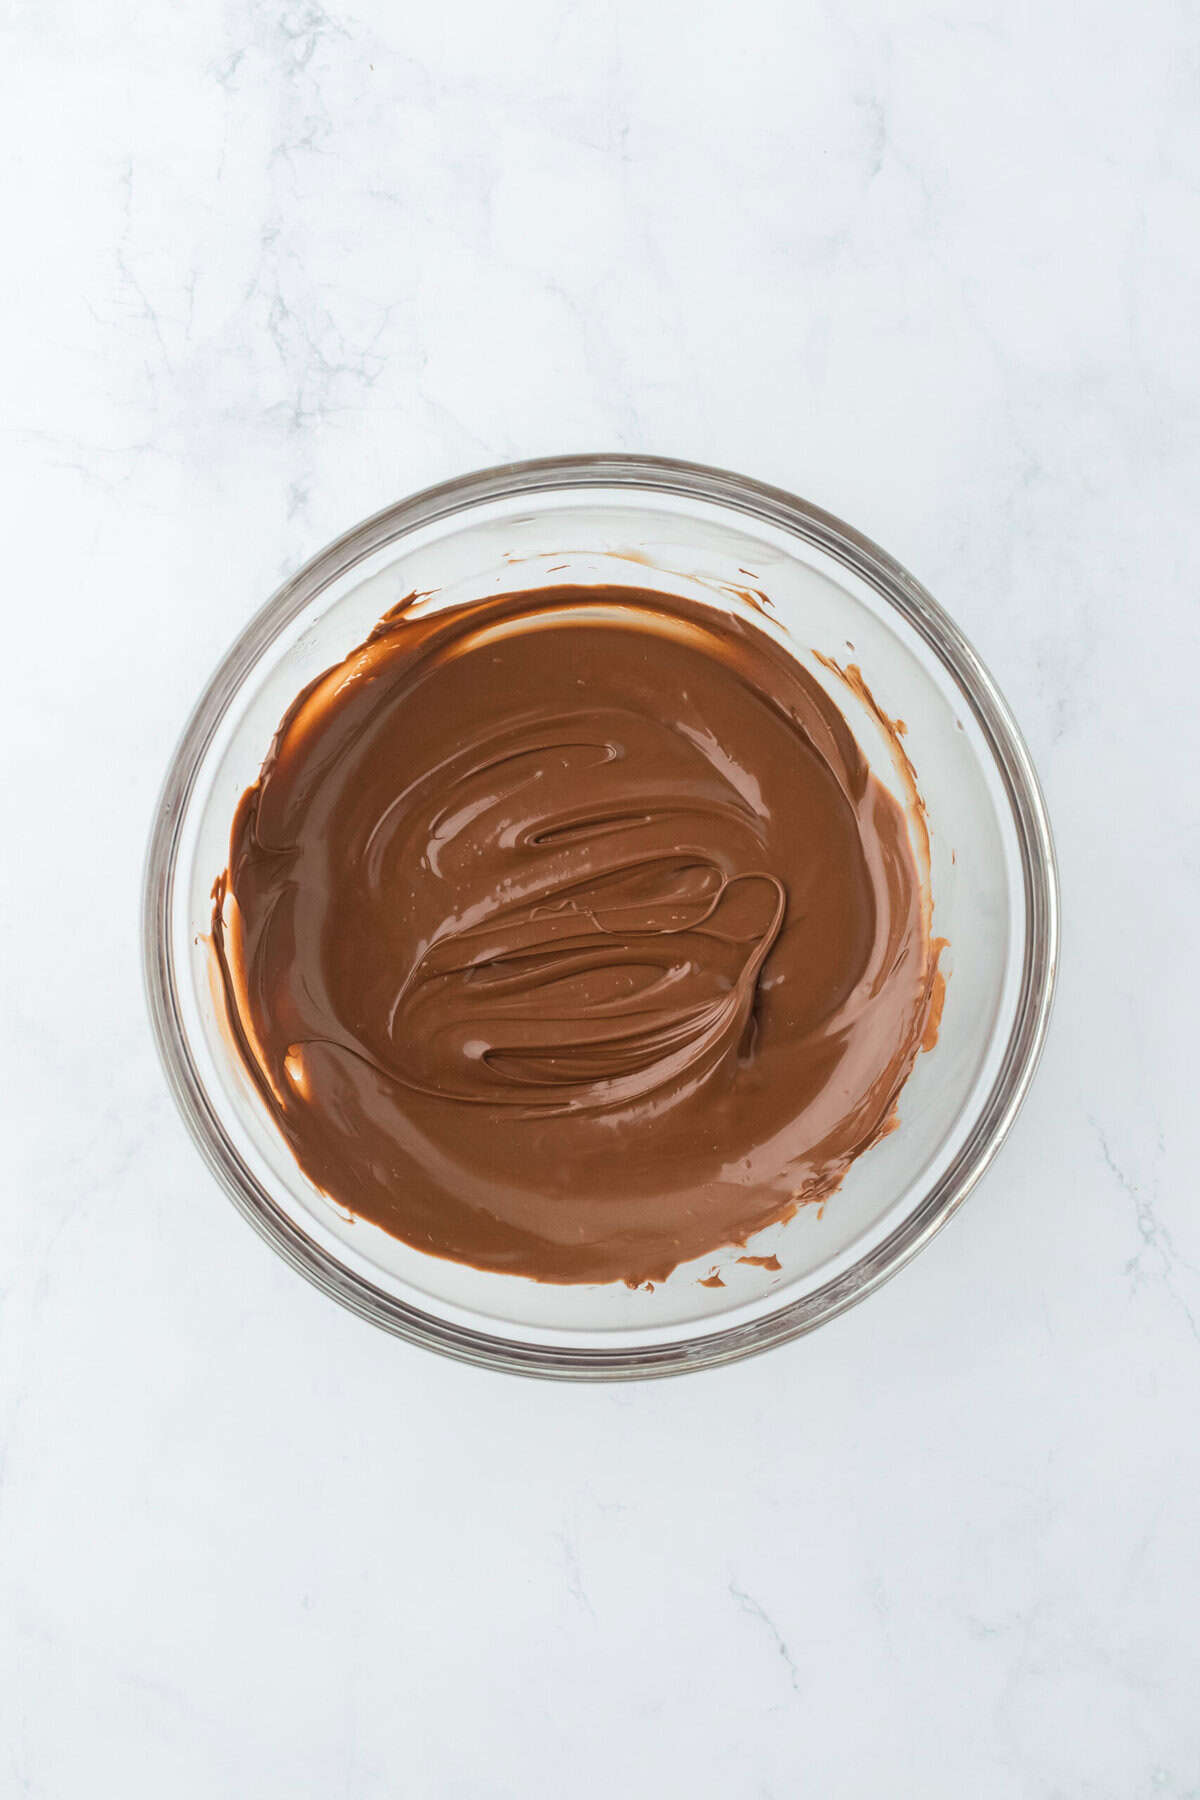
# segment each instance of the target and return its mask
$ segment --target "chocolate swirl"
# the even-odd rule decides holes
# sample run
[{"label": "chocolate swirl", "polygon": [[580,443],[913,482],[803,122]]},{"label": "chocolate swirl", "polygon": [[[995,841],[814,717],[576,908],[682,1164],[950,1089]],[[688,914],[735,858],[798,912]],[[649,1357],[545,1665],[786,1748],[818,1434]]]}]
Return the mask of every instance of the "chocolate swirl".
[{"label": "chocolate swirl", "polygon": [[884,1126],[921,1040],[933,976],[924,897],[901,808],[870,774],[846,723],[821,686],[755,626],[661,594],[623,589],[565,588],[513,594],[425,615],[403,606],[295,701],[234,821],[228,872],[217,885],[213,939],[237,1046],[278,1126],[311,1179],[339,1202],[420,1248],[485,1267],[561,1281],[662,1278],[675,1264],[736,1241],[831,1187]]}]

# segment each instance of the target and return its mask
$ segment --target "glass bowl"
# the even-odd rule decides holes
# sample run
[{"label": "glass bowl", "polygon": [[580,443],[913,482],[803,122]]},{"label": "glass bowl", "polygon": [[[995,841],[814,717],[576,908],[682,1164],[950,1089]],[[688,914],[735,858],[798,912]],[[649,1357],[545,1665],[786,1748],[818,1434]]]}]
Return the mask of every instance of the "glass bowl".
[{"label": "glass bowl", "polygon": [[[288,581],[251,621],[206,686],[172,759],[153,825],[144,888],[144,964],[150,1014],[169,1085],[196,1144],[236,1205],[291,1266],[355,1312],[410,1341],[491,1368],[578,1379],[650,1376],[701,1368],[759,1351],[808,1331],[866,1297],[921,1249],[961,1203],[996,1153],[1029,1086],[1047,1027],[1057,959],[1058,905],[1052,839],[1034,768],[1005,702],[962,634],[918,583],[863,535],[788,493],[718,470],[654,458],[596,454],[515,464],[466,476],[408,498],[347,532]],[[831,1199],[757,1235],[748,1249],[779,1269],[738,1262],[738,1247],[679,1269],[651,1291],[621,1285],[559,1286],[476,1270],[424,1254],[349,1216],[310,1184],[273,1128],[231,1047],[211,975],[211,883],[225,865],[234,806],[257,773],[277,722],[302,686],[360,642],[387,608],[416,589],[434,606],[542,582],[599,582],[667,588],[726,610],[771,602],[756,618],[828,685],[839,681],[824,659],[857,664],[885,714],[901,718],[929,820],[934,934],[946,939],[947,994],[938,1044],[919,1059],[900,1096],[900,1127],[859,1158]],[[896,785],[877,722],[843,684],[834,693],[880,778]],[[699,1285],[716,1264],[725,1286]]]}]

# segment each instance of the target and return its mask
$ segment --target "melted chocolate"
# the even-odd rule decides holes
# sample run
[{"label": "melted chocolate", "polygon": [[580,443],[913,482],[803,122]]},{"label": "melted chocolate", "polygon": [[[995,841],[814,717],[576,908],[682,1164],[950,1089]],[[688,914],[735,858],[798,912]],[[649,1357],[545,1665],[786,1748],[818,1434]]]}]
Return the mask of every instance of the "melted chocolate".
[{"label": "melted chocolate", "polygon": [[304,1172],[339,1204],[422,1250],[473,1265],[558,1282],[646,1281],[755,1232],[835,1188],[852,1160],[883,1132],[926,1030],[935,972],[926,898],[902,808],[870,773],[849,727],[820,684],[757,626],[660,593],[622,588],[565,587],[513,593],[425,615],[407,602],[295,700],[233,822],[228,869],[216,886],[212,941],[240,1057]]}]

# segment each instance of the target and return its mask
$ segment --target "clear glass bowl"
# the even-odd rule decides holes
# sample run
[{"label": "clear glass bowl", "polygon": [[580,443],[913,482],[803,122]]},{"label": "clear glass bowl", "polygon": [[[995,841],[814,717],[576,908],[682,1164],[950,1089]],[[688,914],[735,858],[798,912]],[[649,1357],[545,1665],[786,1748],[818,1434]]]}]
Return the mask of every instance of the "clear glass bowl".
[{"label": "clear glass bowl", "polygon": [[[361,524],[316,556],[251,621],[205,688],[172,760],[154,822],[144,883],[144,965],[151,1018],[169,1084],[198,1147],[238,1208],[292,1266],[353,1311],[418,1344],[493,1368],[580,1379],[659,1375],[725,1362],[805,1333],[868,1295],[915,1254],[961,1203],[998,1150],[1031,1080],[1047,1026],[1057,959],[1058,901],[1051,835],[1035,772],[1006,704],[970,646],[930,596],[886,554],[851,528],[791,495],[730,473],[661,459],[599,454],[537,461],[476,473],[421,493]],[[837,681],[811,653],[858,663],[883,710],[907,723],[906,743],[928,811],[935,932],[949,941],[947,998],[938,1045],[919,1060],[900,1098],[900,1128],[860,1158],[831,1200],[759,1235],[748,1248],[780,1261],[778,1272],[740,1263],[736,1248],[679,1270],[651,1292],[610,1285],[562,1287],[478,1271],[426,1255],[347,1215],[308,1182],[268,1120],[229,1043],[211,978],[208,938],[213,877],[225,866],[233,807],[258,770],[278,720],[300,687],[351,649],[403,594],[431,589],[439,606],[491,591],[571,580],[665,587],[726,609],[746,604],[737,590],[762,588],[777,622],[759,620],[828,684]],[[894,781],[878,726],[842,686],[835,693],[881,779]],[[718,1263],[725,1287],[698,1285]]]}]

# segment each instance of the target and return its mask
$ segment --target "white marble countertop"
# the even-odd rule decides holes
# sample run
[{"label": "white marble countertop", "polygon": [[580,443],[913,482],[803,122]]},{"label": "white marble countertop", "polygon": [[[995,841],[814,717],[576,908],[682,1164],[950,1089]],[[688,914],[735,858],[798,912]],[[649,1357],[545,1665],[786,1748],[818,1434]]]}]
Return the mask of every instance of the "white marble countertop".
[{"label": "white marble countertop", "polygon": [[[0,1254],[0,1793],[36,1797],[487,1800],[632,1797],[1180,1800],[1200,1793],[1200,1109],[1196,1097],[1200,804],[1196,679],[1200,570],[1200,20],[1180,5],[973,4],[516,0],[408,7],[377,0],[198,0],[184,7],[47,2],[10,7],[0,43],[6,168],[3,404],[5,693],[0,738],[4,1164]],[[181,721],[225,644],[285,572],[357,518],[434,479],[518,456],[599,447],[676,454],[777,481],[852,521],[913,568],[962,623],[1009,695],[1038,762],[1059,839],[1065,942],[1056,1014],[1038,1081],[998,1164],[937,1242],[872,1301],[807,1340],[729,1370],[672,1382],[584,1391],[479,1373],[403,1346],[340,1310],[288,1271],[222,1198],[175,1118],[147,1032],[138,969],[139,866],[156,792]]]}]

